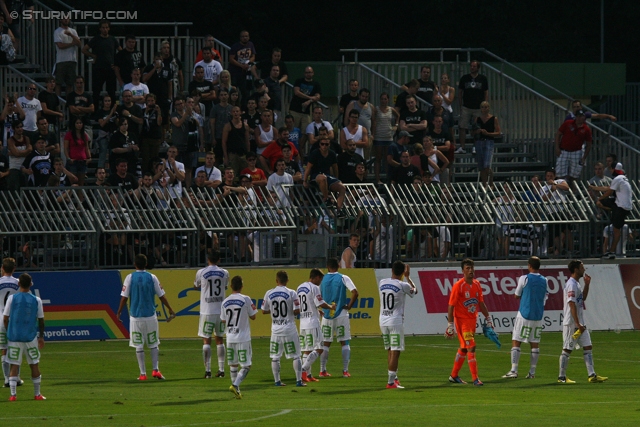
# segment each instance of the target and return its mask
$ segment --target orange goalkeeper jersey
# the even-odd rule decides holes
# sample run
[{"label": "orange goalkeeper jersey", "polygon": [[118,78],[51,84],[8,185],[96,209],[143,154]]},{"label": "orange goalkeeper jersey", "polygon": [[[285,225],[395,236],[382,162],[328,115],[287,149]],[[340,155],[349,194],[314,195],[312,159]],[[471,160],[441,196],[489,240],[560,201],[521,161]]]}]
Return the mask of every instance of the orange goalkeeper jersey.
[{"label": "orange goalkeeper jersey", "polygon": [[484,301],[481,287],[479,282],[474,279],[471,284],[466,283],[464,278],[456,282],[452,287],[449,301],[449,305],[454,307],[454,317],[459,318],[472,319],[476,319],[479,309],[479,303]]}]

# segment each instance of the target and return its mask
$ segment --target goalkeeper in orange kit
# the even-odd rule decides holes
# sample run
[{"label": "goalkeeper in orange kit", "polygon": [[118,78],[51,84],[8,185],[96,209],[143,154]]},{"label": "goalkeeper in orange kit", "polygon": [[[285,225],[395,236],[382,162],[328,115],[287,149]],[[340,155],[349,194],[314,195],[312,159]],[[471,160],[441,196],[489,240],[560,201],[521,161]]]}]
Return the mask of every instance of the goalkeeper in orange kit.
[{"label": "goalkeeper in orange kit", "polygon": [[460,346],[457,352],[449,381],[453,383],[466,384],[458,375],[466,357],[472,375],[473,385],[478,386],[484,386],[478,377],[477,363],[475,357],[476,346],[474,336],[476,329],[478,310],[482,311],[488,326],[493,327],[489,313],[484,303],[482,291],[480,284],[474,277],[475,273],[473,260],[467,258],[462,261],[461,265],[464,277],[455,283],[451,290],[448,309],[448,326],[444,336],[450,340],[454,334],[454,326],[459,338]]}]

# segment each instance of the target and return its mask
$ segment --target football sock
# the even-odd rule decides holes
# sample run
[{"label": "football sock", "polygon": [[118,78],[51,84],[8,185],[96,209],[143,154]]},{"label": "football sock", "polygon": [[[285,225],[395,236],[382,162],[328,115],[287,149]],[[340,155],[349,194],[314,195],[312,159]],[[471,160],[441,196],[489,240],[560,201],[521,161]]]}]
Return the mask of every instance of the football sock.
[{"label": "football sock", "polygon": [[150,351],[152,362],[152,369],[154,370],[158,370],[159,356],[159,347],[155,347],[150,349]]},{"label": "football sock", "polygon": [[232,384],[236,385],[235,384],[235,382],[238,375],[238,367],[236,366],[230,366],[230,376]]},{"label": "football sock", "polygon": [[5,384],[9,382],[10,372],[10,365],[6,360],[6,355],[2,355],[2,368],[4,376],[4,382]]},{"label": "football sock", "polygon": [[211,346],[207,344],[203,344],[203,357],[205,369],[206,373],[211,371]]},{"label": "football sock", "polygon": [[41,394],[40,390],[41,382],[41,376],[37,376],[39,377],[32,378],[33,383],[34,387],[34,396],[37,396]]},{"label": "football sock", "polygon": [[451,375],[453,378],[458,377],[459,372],[466,358],[466,354],[464,353],[459,349],[456,354],[456,356],[454,362],[454,366]]},{"label": "football sock", "polygon": [[511,361],[512,365],[511,370],[513,372],[518,372],[518,369],[519,361],[521,353],[521,349],[518,347],[512,347],[511,352]]},{"label": "football sock", "polygon": [[533,376],[535,374],[538,360],[540,351],[539,348],[535,348],[531,350],[530,372]]},{"label": "football sock", "polygon": [[594,375],[595,373],[592,354],[592,350],[584,350],[583,355],[586,366],[588,373],[589,376]]},{"label": "football sock", "polygon": [[320,357],[320,371],[322,372],[326,371],[326,367],[329,355],[329,353],[330,347],[324,346],[323,347],[323,352]]},{"label": "football sock", "polygon": [[224,344],[221,344],[216,346],[217,350],[218,366],[219,371],[224,372],[225,352],[225,348]]},{"label": "football sock", "polygon": [[343,371],[348,371],[349,364],[350,360],[350,346],[345,344],[342,348],[343,369]]},{"label": "football sock", "polygon": [[239,387],[242,382],[246,377],[249,373],[250,367],[243,367],[239,372],[237,377],[233,384],[234,385],[238,387]]},{"label": "football sock", "polygon": [[276,360],[272,360],[272,370],[274,378],[274,380],[276,383],[280,381],[280,360],[278,359]]},{"label": "football sock", "polygon": [[318,357],[318,354],[315,350],[308,355],[307,356],[305,363],[304,363],[302,368],[304,372],[310,373],[311,367]]},{"label": "football sock", "polygon": [[[308,356],[307,354],[303,353],[302,355],[301,362],[302,360],[302,365],[304,366],[306,362],[306,360]],[[304,372],[304,369],[303,370]]]},{"label": "football sock", "polygon": [[144,350],[136,350],[136,355],[139,366],[141,376],[142,375],[146,374],[145,361],[145,355]]},{"label": "football sock", "polygon": [[561,377],[565,377],[566,375],[566,369],[569,361],[570,355],[571,354],[563,350],[560,357],[559,362],[559,376]]},{"label": "football sock", "polygon": [[20,377],[16,376],[11,376],[9,379],[10,387],[10,391],[12,396],[14,396],[16,395],[16,391],[18,379]]},{"label": "football sock", "polygon": [[397,372],[395,371],[388,371],[388,384],[393,384],[395,380],[397,377]]},{"label": "football sock", "polygon": [[302,364],[300,358],[295,358],[293,361],[293,366],[296,376],[296,381],[301,381],[302,375]]},{"label": "football sock", "polygon": [[478,373],[477,364],[475,356],[475,352],[468,351],[467,355],[469,368],[472,376],[472,378],[474,381],[479,378],[478,377]]}]

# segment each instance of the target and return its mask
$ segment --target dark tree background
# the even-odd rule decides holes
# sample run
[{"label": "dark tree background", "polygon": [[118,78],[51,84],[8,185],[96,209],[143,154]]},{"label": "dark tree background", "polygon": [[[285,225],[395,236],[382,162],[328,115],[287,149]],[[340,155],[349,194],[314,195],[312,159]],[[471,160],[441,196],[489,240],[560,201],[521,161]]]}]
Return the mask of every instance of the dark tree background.
[{"label": "dark tree background", "polygon": [[[282,0],[278,1],[242,0],[115,0],[109,1],[86,0],[73,6],[86,10],[128,9],[138,11],[138,19],[144,21],[189,21],[194,23],[189,33],[194,36],[209,33],[229,45],[235,42],[241,29],[247,29],[259,52],[266,54],[274,45],[283,48],[285,61],[323,60],[332,61],[341,60],[340,48],[393,48],[406,47],[423,48],[464,47],[485,48],[510,61],[519,62],[600,62],[600,0],[565,1],[475,0],[370,1],[354,0]],[[605,62],[627,63],[627,81],[640,81],[640,59],[637,52],[640,41],[640,2],[624,0],[605,0]],[[420,60],[429,58],[414,54],[390,56],[380,54],[363,57],[367,59]],[[135,32],[142,34],[158,30],[142,27]]]}]

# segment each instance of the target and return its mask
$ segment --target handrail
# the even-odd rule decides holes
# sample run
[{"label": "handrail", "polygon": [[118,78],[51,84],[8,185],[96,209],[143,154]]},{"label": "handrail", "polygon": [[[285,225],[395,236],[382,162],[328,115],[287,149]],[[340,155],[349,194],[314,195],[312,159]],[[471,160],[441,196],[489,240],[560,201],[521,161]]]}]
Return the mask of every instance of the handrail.
[{"label": "handrail", "polygon": [[[330,107],[323,103],[319,101],[314,102],[324,109],[329,109]],[[290,88],[292,89],[295,87],[290,82],[286,81],[284,84]]]},{"label": "handrail", "polygon": [[[29,82],[34,84],[39,88],[46,91],[46,87],[41,84],[19,70],[15,68],[11,65],[10,64],[6,66],[6,67],[14,72],[18,74]],[[59,101],[64,104],[66,104],[66,99],[59,96],[58,97]]]}]

